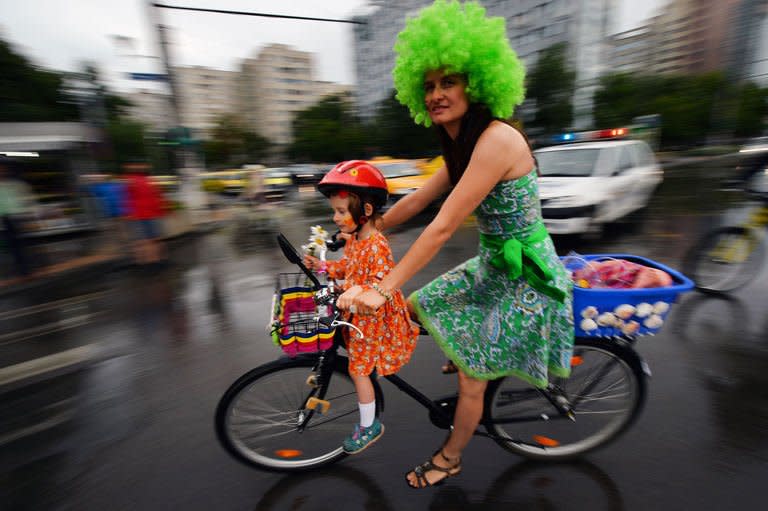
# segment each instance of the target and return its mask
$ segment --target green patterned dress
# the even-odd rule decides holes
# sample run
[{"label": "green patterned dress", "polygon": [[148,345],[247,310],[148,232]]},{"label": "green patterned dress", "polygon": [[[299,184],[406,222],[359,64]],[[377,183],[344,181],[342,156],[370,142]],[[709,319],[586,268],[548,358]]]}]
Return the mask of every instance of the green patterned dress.
[{"label": "green patterned dress", "polygon": [[445,353],[462,371],[473,377],[487,380],[512,374],[538,387],[546,386],[549,375],[564,376],[569,375],[574,336],[572,309],[572,283],[558,256],[541,219],[536,173],[532,172],[521,178],[498,183],[475,211],[481,238],[478,255],[437,278],[410,296],[419,319]]}]

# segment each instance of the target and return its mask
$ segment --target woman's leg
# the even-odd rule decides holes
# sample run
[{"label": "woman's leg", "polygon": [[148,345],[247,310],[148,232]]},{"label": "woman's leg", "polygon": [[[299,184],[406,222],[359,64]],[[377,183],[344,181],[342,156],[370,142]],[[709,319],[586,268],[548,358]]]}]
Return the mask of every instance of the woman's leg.
[{"label": "woman's leg", "polygon": [[[453,423],[454,428],[440,452],[432,458],[432,463],[437,466],[448,469],[458,467],[462,452],[472,437],[482,417],[484,396],[488,381],[471,378],[459,370],[459,397]],[[427,471],[424,475],[429,484],[433,484],[449,476],[446,472],[434,471]],[[419,483],[413,470],[407,476],[409,483],[415,487],[419,487]]]}]

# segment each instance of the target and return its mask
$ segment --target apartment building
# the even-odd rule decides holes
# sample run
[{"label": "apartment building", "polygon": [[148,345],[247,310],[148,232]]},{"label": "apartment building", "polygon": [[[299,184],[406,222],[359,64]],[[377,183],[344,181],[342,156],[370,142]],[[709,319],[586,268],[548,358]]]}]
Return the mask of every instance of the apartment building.
[{"label": "apartment building", "polygon": [[292,126],[297,112],[307,109],[317,103],[322,97],[333,94],[345,96],[350,93],[351,86],[314,80],[314,59],[311,53],[301,51],[284,44],[271,44],[261,49],[255,57],[246,59],[241,63],[238,81],[238,109],[250,128],[279,146],[288,145],[293,139]]},{"label": "apartment building", "polygon": [[206,138],[220,116],[235,111],[238,77],[236,72],[215,69],[199,66],[174,67],[172,71],[178,87],[178,95],[180,115],[182,125],[192,129],[197,138]]},{"label": "apartment building", "polygon": [[618,73],[624,73],[645,72],[654,52],[654,41],[653,32],[646,24],[629,30],[614,34],[609,37],[609,50],[608,57],[611,72]]},{"label": "apartment building", "polygon": [[126,98],[133,104],[129,109],[129,114],[132,118],[137,120],[148,126],[150,130],[159,133],[163,133],[173,126],[173,117],[171,103],[171,96],[167,93],[144,90],[140,90],[135,92],[125,94]]},{"label": "apartment building", "polygon": [[[577,74],[574,101],[575,123],[577,127],[591,126],[592,97],[598,78],[607,64],[608,40],[618,0],[520,0],[513,2],[502,0],[481,0],[489,15],[505,17],[510,44],[529,70],[534,66],[543,50],[554,44],[564,42],[568,44],[568,56]],[[431,0],[370,1],[377,9],[357,19],[366,23],[354,26],[355,62],[358,87],[356,102],[362,116],[372,116],[378,104],[390,94],[393,87],[391,72],[394,65],[393,45],[400,30],[404,27],[406,17],[414,15],[424,6],[431,4]],[[523,105],[519,111],[524,117],[532,111]]]}]

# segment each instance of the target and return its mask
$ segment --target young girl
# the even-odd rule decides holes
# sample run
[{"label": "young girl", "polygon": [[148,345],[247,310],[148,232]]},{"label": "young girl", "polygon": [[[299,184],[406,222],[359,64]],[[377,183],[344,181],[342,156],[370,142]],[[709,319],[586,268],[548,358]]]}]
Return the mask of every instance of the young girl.
[{"label": "young girl", "polygon": [[359,453],[379,439],[385,429],[376,416],[375,392],[369,376],[375,370],[380,376],[395,373],[408,361],[416,344],[419,329],[410,323],[404,296],[399,290],[390,294],[377,285],[395,265],[389,244],[377,225],[380,220],[379,209],[385,204],[387,197],[386,181],[378,169],[364,161],[354,160],[340,163],[327,173],[318,185],[318,190],[328,198],[333,210],[333,220],[343,234],[348,236],[343,257],[337,261],[321,261],[309,255],[305,256],[305,265],[309,268],[326,272],[331,279],[343,279],[345,292],[338,305],[343,309],[349,308],[347,303],[357,294],[369,290],[380,292],[386,303],[372,315],[365,316],[357,314],[353,306],[349,310],[352,315],[349,320],[363,332],[362,339],[353,331],[345,331],[345,337],[349,359],[349,371],[358,395],[360,414],[360,423],[343,443],[344,450],[351,454]]}]

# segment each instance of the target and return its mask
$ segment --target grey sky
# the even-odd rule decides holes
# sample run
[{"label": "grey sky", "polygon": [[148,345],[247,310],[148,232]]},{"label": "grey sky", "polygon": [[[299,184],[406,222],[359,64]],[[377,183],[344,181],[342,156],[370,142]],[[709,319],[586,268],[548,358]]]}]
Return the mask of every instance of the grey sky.
[{"label": "grey sky", "polygon": [[[156,34],[149,28],[147,0],[0,0],[0,37],[10,41],[24,54],[43,67],[64,70],[75,70],[83,60],[95,61],[114,88],[128,90],[140,84],[122,79],[122,73],[158,71],[157,60],[134,55],[158,54],[155,44]],[[315,54],[316,79],[354,84],[352,25],[164,10],[160,13],[166,25],[170,25],[171,51],[175,64],[208,66],[221,69],[235,69],[240,59],[254,54],[261,46],[273,42],[284,43]],[[286,0],[282,2],[266,0],[168,0],[163,2],[174,5],[342,19],[367,11],[368,0]],[[662,0],[621,0],[618,29],[625,29],[637,24],[660,4]],[[133,45],[115,43],[114,35],[125,36],[133,41]]]}]

